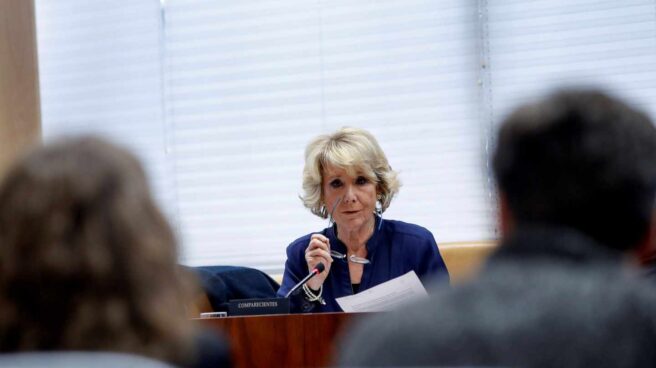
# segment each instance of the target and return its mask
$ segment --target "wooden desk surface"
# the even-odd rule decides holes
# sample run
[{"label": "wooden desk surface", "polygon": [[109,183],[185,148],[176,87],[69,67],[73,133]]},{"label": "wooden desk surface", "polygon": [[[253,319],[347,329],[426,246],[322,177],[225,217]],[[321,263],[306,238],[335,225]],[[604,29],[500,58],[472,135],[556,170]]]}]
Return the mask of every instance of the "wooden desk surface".
[{"label": "wooden desk surface", "polygon": [[219,318],[196,319],[197,322],[208,328],[221,331],[230,340],[234,367],[303,367],[326,366],[335,362],[334,356],[337,340],[344,326],[350,325],[349,321],[361,318],[364,314],[332,313],[322,313],[320,314],[299,314],[256,316],[246,316]]}]

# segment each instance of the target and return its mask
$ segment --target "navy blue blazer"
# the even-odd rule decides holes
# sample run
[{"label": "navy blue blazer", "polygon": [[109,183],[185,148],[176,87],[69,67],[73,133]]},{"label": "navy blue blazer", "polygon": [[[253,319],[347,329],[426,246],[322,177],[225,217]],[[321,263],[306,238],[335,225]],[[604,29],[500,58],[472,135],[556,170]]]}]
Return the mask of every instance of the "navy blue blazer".
[{"label": "navy blue blazer", "polygon": [[[375,231],[367,243],[367,257],[372,263],[364,265],[359,291],[365,290],[413,270],[422,281],[439,277],[448,282],[448,273],[432,233],[426,229],[417,225],[376,217]],[[309,302],[304,299],[302,290],[291,298],[291,311],[296,313],[321,312],[335,312],[342,311],[334,299],[353,294],[347,260],[334,259],[329,274],[324,282],[322,295],[327,305],[322,305],[317,302]],[[287,258],[282,283],[277,295],[282,297],[297,283],[309,273],[304,254],[312,234],[308,234],[292,242],[287,248]],[[336,237],[335,225],[320,232],[330,240],[331,249],[347,254],[346,246]],[[380,220],[382,224],[379,230]]]}]

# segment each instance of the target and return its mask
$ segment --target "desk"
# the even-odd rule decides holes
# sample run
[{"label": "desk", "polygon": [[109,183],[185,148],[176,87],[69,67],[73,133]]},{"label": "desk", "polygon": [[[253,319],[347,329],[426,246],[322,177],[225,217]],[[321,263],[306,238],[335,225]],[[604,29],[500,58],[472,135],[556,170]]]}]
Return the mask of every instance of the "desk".
[{"label": "desk", "polygon": [[246,316],[219,318],[198,319],[194,320],[207,328],[221,331],[230,341],[234,367],[301,367],[326,366],[334,362],[334,351],[337,345],[335,339],[340,333],[345,325],[367,314],[331,313],[301,314],[258,316]]}]

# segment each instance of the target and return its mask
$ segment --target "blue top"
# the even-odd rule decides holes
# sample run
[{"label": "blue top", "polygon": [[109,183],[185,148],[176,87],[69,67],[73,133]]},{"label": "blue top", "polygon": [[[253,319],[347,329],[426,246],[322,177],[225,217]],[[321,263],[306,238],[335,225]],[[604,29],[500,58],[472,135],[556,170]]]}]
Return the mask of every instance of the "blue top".
[{"label": "blue top", "polygon": [[[448,282],[448,273],[444,262],[440,254],[435,240],[431,232],[420,226],[393,220],[382,220],[376,216],[375,231],[366,244],[368,258],[372,263],[364,265],[359,291],[360,292],[414,270],[418,277],[423,280],[440,277]],[[291,311],[296,313],[323,312],[335,312],[342,311],[334,299],[353,294],[347,260],[334,259],[329,273],[323,285],[322,295],[327,305],[306,301],[302,290],[291,298]],[[277,295],[284,297],[291,288],[309,273],[304,253],[309,243],[312,233],[293,241],[287,248],[287,258],[282,283]],[[346,246],[336,237],[335,226],[325,229],[320,233],[329,239],[331,248],[343,254],[347,254]],[[381,220],[383,225],[378,229]]]}]

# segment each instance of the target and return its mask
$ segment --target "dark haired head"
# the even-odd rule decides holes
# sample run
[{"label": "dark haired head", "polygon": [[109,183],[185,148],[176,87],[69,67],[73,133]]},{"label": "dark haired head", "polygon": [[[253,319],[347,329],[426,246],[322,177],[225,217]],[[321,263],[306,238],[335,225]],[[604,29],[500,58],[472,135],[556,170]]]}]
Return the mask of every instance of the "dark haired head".
[{"label": "dark haired head", "polygon": [[0,351],[38,350],[101,350],[130,352],[174,362],[180,361],[188,348],[190,329],[185,318],[183,284],[177,272],[176,243],[171,229],[153,201],[141,165],[130,153],[104,141],[92,138],[78,138],[39,148],[16,163],[0,186],[0,318]]},{"label": "dark haired head", "polygon": [[635,247],[646,234],[650,223],[656,190],[656,130],[650,120],[643,112],[601,92],[593,90],[567,90],[554,93],[542,101],[519,108],[503,122],[499,133],[493,165],[498,186],[517,225],[533,223],[564,225],[578,229],[611,248],[625,250]]}]

